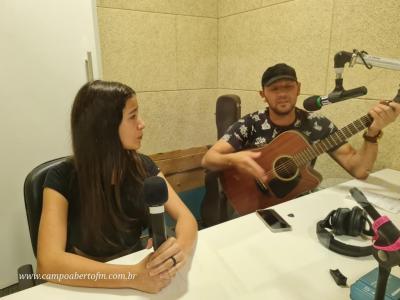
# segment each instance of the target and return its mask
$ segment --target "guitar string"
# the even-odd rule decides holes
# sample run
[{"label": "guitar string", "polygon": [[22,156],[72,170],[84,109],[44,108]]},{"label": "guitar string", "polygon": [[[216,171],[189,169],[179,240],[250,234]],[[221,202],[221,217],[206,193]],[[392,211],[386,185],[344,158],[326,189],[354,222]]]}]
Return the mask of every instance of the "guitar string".
[{"label": "guitar string", "polygon": [[[342,129],[337,131],[333,134],[322,140],[318,143],[310,146],[298,153],[293,156],[300,156],[300,163],[302,163],[301,155],[304,154],[306,159],[306,163],[310,161],[325,152],[329,149],[323,149],[328,147],[323,142],[327,142],[329,146],[333,147],[345,140],[346,136],[342,131],[349,131],[349,137],[360,131],[368,125],[366,123],[370,121],[370,116],[366,115],[350,124]],[[283,163],[276,169],[278,172],[285,171],[287,175],[289,175],[298,168],[295,161],[299,158],[295,158],[287,161]],[[273,170],[267,172],[267,175],[273,175]],[[333,139],[333,146],[331,146],[329,139]],[[311,160],[307,155],[307,150],[311,156]],[[317,149],[320,144],[321,146],[321,150]],[[359,127],[357,126],[357,122],[360,122]],[[336,137],[339,141],[334,141]]]},{"label": "guitar string", "polygon": [[[294,156],[298,155],[299,157],[303,153],[306,157],[306,163],[310,161],[328,150],[329,149],[324,149],[323,141],[327,141],[329,146],[329,139],[335,139],[335,135],[338,139],[338,142],[333,147],[346,139],[338,135],[342,135],[346,138],[348,138],[359,132],[367,127],[367,123],[371,121],[371,117],[368,115],[364,115],[364,116],[350,124],[332,134],[326,138],[317,143],[313,145],[309,145],[307,148],[300,152],[295,154]],[[275,169],[278,173],[282,171],[288,172],[284,175],[289,175],[298,169],[299,165],[298,167],[294,161],[296,159],[290,159],[279,166]],[[314,152],[314,156],[311,152],[311,159],[308,159],[307,154],[304,153],[308,151]],[[272,170],[266,172],[266,176],[274,175],[274,171]],[[319,154],[318,145],[322,145],[322,150]],[[357,122],[361,123],[359,129],[356,124]],[[349,131],[348,136],[346,135],[345,131]],[[354,133],[352,128],[352,127],[354,128]]]}]

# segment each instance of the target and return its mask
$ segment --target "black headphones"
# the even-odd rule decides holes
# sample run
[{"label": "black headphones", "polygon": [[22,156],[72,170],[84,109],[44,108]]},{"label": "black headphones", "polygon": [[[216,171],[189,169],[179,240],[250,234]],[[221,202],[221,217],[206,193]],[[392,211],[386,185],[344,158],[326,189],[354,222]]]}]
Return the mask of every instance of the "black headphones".
[{"label": "black headphones", "polygon": [[[361,247],[345,244],[336,240],[335,239],[333,234],[340,235],[358,236],[362,234],[370,236],[374,235],[371,224],[365,212],[360,207],[356,206],[351,209],[347,208],[340,208],[331,211],[325,219],[318,222],[316,227],[316,231],[319,241],[326,247],[334,252],[348,256],[357,257],[367,256],[372,254],[372,246]],[[331,232],[325,229],[326,228],[331,229]],[[369,228],[367,230],[366,228],[367,223]]]}]

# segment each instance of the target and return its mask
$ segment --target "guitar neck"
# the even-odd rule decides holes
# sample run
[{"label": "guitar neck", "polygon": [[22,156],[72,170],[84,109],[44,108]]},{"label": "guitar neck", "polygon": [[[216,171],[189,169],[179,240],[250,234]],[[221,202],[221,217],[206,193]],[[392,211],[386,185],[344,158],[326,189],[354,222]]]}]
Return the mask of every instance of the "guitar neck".
[{"label": "guitar neck", "polygon": [[294,156],[294,160],[297,166],[303,166],[307,164],[314,159],[320,155],[332,149],[341,144],[354,135],[363,130],[371,125],[373,118],[368,114],[355,121],[330,135],[324,139],[314,144],[309,146],[304,150]]}]

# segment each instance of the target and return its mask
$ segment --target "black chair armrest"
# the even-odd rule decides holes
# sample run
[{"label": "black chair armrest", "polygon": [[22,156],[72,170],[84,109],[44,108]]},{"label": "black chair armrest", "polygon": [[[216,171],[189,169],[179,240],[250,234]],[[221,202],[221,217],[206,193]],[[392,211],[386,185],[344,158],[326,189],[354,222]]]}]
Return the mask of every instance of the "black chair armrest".
[{"label": "black chair armrest", "polygon": [[32,287],[36,285],[35,282],[34,274],[32,266],[33,265],[27,264],[18,268],[18,289],[19,291]]}]

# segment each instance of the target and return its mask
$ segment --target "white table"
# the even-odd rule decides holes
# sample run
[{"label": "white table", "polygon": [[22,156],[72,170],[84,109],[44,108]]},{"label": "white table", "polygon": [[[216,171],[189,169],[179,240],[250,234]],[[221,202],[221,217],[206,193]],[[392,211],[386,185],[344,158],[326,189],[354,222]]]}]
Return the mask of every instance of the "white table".
[{"label": "white table", "polygon": [[[196,251],[191,264],[178,274],[170,286],[157,295],[150,295],[135,290],[123,289],[119,290],[69,287],[50,283],[43,284],[6,297],[6,299],[73,299],[143,299],[283,299],[333,299],[349,299],[350,289],[337,286],[329,273],[329,269],[339,269],[348,279],[348,286],[378,265],[372,256],[365,258],[352,258],[337,254],[325,248],[319,243],[315,232],[317,221],[324,218],[330,211],[339,207],[352,207],[357,204],[347,196],[349,188],[356,186],[362,190],[387,195],[400,195],[400,171],[385,169],[370,175],[367,181],[353,180],[273,207],[292,225],[293,230],[289,232],[272,233],[254,213],[204,230],[200,231]],[[143,250],[113,261],[124,264],[133,264],[145,256],[150,250]],[[400,229],[400,215],[386,212],[378,209],[381,213],[389,216],[396,226]],[[341,241],[348,241],[352,244],[368,245],[368,241],[354,241],[354,238],[342,238]],[[392,268],[392,273],[400,277],[400,267]],[[293,213],[294,217],[288,217],[288,213]]]}]

